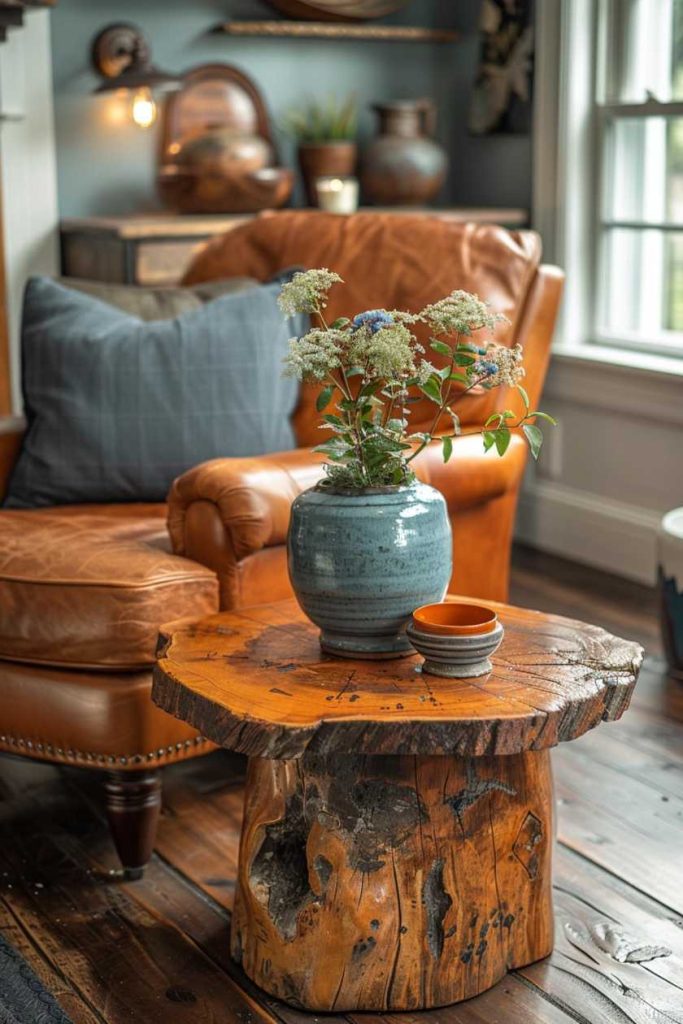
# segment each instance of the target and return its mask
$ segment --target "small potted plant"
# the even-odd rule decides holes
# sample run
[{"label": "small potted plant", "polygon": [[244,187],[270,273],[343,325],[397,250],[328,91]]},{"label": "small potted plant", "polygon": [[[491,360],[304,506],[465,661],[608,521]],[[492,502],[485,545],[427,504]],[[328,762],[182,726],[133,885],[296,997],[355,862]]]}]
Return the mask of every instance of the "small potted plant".
[{"label": "small potted plant", "polygon": [[357,105],[355,97],[349,97],[341,102],[332,97],[323,102],[311,101],[303,109],[290,112],[285,121],[285,130],[297,141],[299,163],[304,183],[307,201],[310,206],[318,206],[318,199],[315,184],[318,177],[334,177],[343,178],[353,175],[357,159]]},{"label": "small potted plant", "polygon": [[[305,613],[321,628],[321,644],[329,653],[357,657],[395,657],[412,651],[403,629],[415,608],[443,599],[452,572],[452,538],[445,502],[439,491],[416,480],[413,462],[430,442],[440,443],[444,462],[450,459],[461,428],[455,405],[472,390],[511,386],[518,390],[524,408],[519,415],[510,410],[495,411],[481,428],[484,449],[504,455],[516,430],[525,436],[534,457],[538,457],[543,437],[537,420],[555,421],[545,413],[531,408],[523,385],[522,349],[474,337],[504,319],[473,294],[457,290],[415,314],[396,310],[373,309],[327,324],[324,312],[330,287],[342,282],[337,273],[322,269],[297,273],[281,290],[280,304],[284,314],[307,313],[314,319],[307,333],[291,340],[285,372],[320,387],[317,403],[322,425],[331,435],[315,449],[325,456],[325,477],[318,485],[299,495],[293,503],[288,542],[289,572],[295,593]],[[410,412],[417,395],[426,397],[435,408],[428,430],[410,430]],[[437,354],[440,367],[433,365],[415,334],[417,324],[428,330],[430,350]]]}]

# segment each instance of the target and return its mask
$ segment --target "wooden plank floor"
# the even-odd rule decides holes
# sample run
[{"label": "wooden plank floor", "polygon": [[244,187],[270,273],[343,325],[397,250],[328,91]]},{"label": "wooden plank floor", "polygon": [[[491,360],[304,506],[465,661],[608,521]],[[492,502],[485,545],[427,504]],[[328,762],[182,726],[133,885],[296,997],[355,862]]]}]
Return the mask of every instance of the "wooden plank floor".
[{"label": "wooden plank floor", "polygon": [[[317,1024],[319,1017],[297,1012],[255,990],[229,958],[228,941],[240,819],[243,764],[240,758],[221,752],[166,771],[165,802],[156,854],[142,882],[122,883],[104,824],[95,775],[7,758],[0,762],[0,929],[22,953],[76,1024],[182,1024]],[[663,668],[651,590],[520,548],[515,554],[512,601],[593,621],[645,645],[649,654],[631,707],[622,722],[608,725],[554,752],[559,813],[555,866],[556,950],[548,959],[509,976],[494,989],[466,1003],[426,1013],[390,1016],[401,1024],[683,1024],[683,685],[667,679]],[[638,962],[621,962],[609,951],[624,930],[628,949],[663,946],[666,955]],[[330,1024],[367,1024],[391,1018],[360,1014],[323,1018]]]}]

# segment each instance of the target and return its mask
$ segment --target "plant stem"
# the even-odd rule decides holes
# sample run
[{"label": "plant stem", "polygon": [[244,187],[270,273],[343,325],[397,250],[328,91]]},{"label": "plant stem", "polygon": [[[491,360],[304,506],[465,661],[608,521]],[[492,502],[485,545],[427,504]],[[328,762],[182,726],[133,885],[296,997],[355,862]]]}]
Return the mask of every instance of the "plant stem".
[{"label": "plant stem", "polygon": [[[445,409],[451,404],[450,397],[452,390],[452,383],[449,382],[448,390],[444,399],[438,409],[426,438],[411,455],[406,458],[406,463],[410,463],[432,440],[434,431]],[[458,401],[467,393],[486,379],[486,374],[473,381],[470,385],[457,395],[454,401]],[[451,365],[451,374],[454,364],[454,356]]]}]

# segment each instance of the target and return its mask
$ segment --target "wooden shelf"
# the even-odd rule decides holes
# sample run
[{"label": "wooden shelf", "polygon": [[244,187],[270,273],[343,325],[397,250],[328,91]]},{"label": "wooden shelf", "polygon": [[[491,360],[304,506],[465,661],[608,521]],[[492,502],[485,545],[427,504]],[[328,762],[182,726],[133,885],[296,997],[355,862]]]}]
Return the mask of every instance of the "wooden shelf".
[{"label": "wooden shelf", "polygon": [[349,40],[403,42],[452,43],[460,38],[459,33],[451,30],[408,26],[349,24],[321,22],[303,22],[279,20],[232,20],[218,25],[215,31],[234,36],[249,36],[256,37]]}]

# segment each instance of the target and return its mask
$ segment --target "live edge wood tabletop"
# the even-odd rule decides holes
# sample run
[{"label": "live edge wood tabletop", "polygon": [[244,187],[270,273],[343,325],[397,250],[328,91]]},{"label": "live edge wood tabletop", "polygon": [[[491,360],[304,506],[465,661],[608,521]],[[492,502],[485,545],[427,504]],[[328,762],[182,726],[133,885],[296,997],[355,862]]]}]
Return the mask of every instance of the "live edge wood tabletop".
[{"label": "live edge wood tabletop", "polygon": [[506,634],[489,675],[469,681],[423,675],[418,656],[385,662],[338,660],[320,652],[317,631],[293,601],[222,614],[163,631],[152,697],[159,706],[194,725],[215,743],[249,755],[236,901],[231,934],[232,954],[252,980],[272,994],[300,1008],[321,1011],[399,1011],[440,1006],[470,998],[495,984],[506,972],[549,955],[553,942],[551,883],[554,806],[549,748],[621,715],[627,708],[642,660],[642,648],[588,624],[538,612],[496,604]]}]

